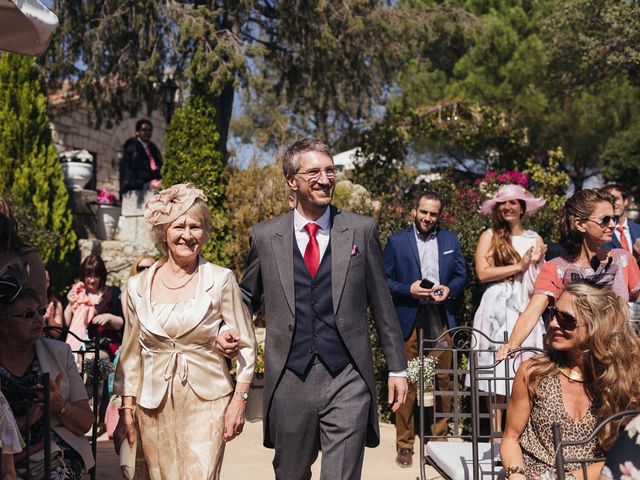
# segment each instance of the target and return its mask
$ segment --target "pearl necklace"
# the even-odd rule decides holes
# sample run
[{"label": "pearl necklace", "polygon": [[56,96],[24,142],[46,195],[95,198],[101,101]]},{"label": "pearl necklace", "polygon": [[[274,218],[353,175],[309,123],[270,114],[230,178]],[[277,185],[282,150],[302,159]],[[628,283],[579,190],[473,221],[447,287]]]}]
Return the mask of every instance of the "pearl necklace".
[{"label": "pearl necklace", "polygon": [[171,290],[179,290],[185,287],[195,276],[198,270],[197,267],[194,271],[189,277],[186,281],[186,282],[181,285],[176,287],[172,287],[168,285],[165,283],[164,276],[165,269],[163,268],[160,276],[160,280],[162,284],[166,289]]},{"label": "pearl necklace", "polygon": [[585,381],[583,374],[581,372],[577,371],[564,367],[560,367],[559,370],[563,375],[571,381],[582,383],[586,382]]}]

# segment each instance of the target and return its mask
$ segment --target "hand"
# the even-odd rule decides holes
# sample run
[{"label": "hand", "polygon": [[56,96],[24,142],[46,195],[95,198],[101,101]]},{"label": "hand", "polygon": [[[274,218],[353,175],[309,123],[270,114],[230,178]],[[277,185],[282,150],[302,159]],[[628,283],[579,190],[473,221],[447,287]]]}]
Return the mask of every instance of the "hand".
[{"label": "hand", "polygon": [[237,356],[239,352],[239,341],[240,337],[237,331],[233,329],[229,329],[219,334],[216,339],[216,344],[218,348],[223,354],[225,356],[229,358],[233,358]]},{"label": "hand", "polygon": [[408,389],[407,378],[401,377],[389,376],[388,381],[388,404],[391,405],[392,412],[395,413],[406,400]]},{"label": "hand", "polygon": [[245,417],[246,401],[239,396],[234,394],[233,397],[228,406],[225,413],[225,420],[224,441],[228,442],[232,440],[242,432],[245,421]]},{"label": "hand", "polygon": [[520,272],[523,272],[527,270],[532,260],[533,251],[534,247],[530,247],[525,253],[522,257],[521,261],[518,263],[519,269],[520,267]]},{"label": "hand", "polygon": [[134,445],[137,434],[134,417],[132,411],[128,409],[121,411],[118,423],[114,431],[113,437],[116,454],[119,454],[122,443],[126,438],[131,448]]},{"label": "hand", "polygon": [[537,263],[544,259],[547,250],[547,246],[544,242],[541,237],[538,236],[535,247],[533,251],[532,258],[532,263]]},{"label": "hand", "polygon": [[410,294],[415,298],[419,300],[425,300],[429,299],[432,289],[427,289],[420,286],[421,280],[417,280],[411,284],[410,289]]},{"label": "hand", "polygon": [[111,318],[111,314],[105,313],[104,314],[100,314],[95,316],[91,319],[91,323],[97,325],[108,325],[110,322]]},{"label": "hand", "polygon": [[432,290],[430,294],[430,298],[432,299],[433,303],[443,303],[447,299],[449,294],[450,294],[450,290],[447,286],[443,285],[436,285]]},{"label": "hand", "polygon": [[510,345],[508,344],[501,344],[496,353],[496,361],[503,360],[509,356],[509,354],[512,349]]},{"label": "hand", "polygon": [[[64,372],[60,372],[54,380],[50,380],[50,410],[51,414],[55,415],[59,414],[60,410],[65,406],[66,400],[61,394],[59,386],[64,376]],[[42,391],[42,386],[38,385],[39,388],[35,395],[37,400],[40,402],[44,402],[44,395]]]}]

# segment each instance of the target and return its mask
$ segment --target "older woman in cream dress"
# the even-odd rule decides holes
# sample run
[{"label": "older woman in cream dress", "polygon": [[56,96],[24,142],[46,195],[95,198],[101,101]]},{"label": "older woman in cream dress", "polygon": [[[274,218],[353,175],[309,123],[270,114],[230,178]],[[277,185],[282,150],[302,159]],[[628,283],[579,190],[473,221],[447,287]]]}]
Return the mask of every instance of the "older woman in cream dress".
[{"label": "older woman in cream dress", "polygon": [[[126,292],[125,331],[116,378],[115,393],[123,397],[119,422],[115,435],[117,447],[126,438],[132,446],[138,440],[137,450],[143,452],[146,469],[136,466],[136,478],[167,479],[219,479],[225,441],[231,440],[242,431],[246,402],[254,368],[256,347],[253,326],[232,271],[205,261],[200,255],[203,245],[209,240],[210,218],[203,192],[190,184],[178,184],[157,194],[146,206],[146,216],[166,257],[141,273],[129,279]],[[215,339],[223,322],[239,332],[239,353],[235,389],[224,359],[215,346]]]}]

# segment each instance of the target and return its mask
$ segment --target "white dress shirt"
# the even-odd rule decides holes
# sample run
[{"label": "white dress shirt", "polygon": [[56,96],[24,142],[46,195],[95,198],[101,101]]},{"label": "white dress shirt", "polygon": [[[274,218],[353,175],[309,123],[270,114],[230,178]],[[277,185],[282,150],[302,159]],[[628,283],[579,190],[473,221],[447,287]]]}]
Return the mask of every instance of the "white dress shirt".
[{"label": "white dress shirt", "polygon": [[294,230],[296,242],[303,258],[309,239],[309,235],[305,228],[308,223],[313,223],[318,224],[319,228],[316,234],[316,238],[319,246],[319,262],[320,264],[329,244],[330,238],[330,208],[326,208],[325,212],[315,221],[308,220],[296,209],[294,209]]},{"label": "white dress shirt", "polygon": [[418,231],[417,227],[413,224],[420,260],[421,273],[423,279],[427,279],[433,282],[434,286],[440,284],[439,279],[439,254],[436,235],[436,232],[425,235]]}]

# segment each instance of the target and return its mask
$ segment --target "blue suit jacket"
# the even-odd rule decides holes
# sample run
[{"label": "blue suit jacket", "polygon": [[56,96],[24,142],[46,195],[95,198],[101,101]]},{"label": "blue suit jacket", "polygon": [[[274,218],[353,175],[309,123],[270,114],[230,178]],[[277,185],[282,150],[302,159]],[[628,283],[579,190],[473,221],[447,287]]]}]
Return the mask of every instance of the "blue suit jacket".
[{"label": "blue suit jacket", "polygon": [[[400,323],[404,339],[409,338],[415,323],[417,310],[420,304],[418,300],[411,296],[410,291],[411,284],[422,278],[420,264],[420,259],[413,226],[412,226],[389,237],[388,241],[383,253],[388,284]],[[467,277],[464,259],[458,238],[452,231],[440,230],[436,234],[439,256],[439,271],[440,283],[450,289],[449,297],[444,303],[449,328],[456,327],[454,312],[454,298],[461,294],[466,284]]]},{"label": "blue suit jacket", "polygon": [[[633,244],[635,243],[636,239],[640,237],[640,225],[627,219],[627,223],[628,225],[631,238],[631,243],[630,247],[633,254]],[[622,247],[614,231],[614,233],[612,237],[612,241],[603,246],[610,249],[613,248],[622,248]]]}]

